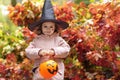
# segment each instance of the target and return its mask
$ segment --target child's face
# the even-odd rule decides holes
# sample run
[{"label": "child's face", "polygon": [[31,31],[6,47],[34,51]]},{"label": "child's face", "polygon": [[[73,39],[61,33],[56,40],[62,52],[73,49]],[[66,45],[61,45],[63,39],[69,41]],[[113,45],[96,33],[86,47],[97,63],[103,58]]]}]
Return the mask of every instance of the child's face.
[{"label": "child's face", "polygon": [[42,25],[42,31],[44,35],[48,35],[49,36],[53,34],[55,30],[55,23],[51,22],[44,22]]}]

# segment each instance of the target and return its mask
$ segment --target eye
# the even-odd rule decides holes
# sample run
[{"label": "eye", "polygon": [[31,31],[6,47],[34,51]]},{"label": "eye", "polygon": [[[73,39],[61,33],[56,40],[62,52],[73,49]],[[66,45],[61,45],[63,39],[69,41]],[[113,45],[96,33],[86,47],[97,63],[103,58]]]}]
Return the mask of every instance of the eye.
[{"label": "eye", "polygon": [[53,26],[50,26],[50,28],[53,28]]},{"label": "eye", "polygon": [[50,26],[50,28],[54,28],[54,26]]},{"label": "eye", "polygon": [[42,26],[45,28],[47,28],[47,26]]}]

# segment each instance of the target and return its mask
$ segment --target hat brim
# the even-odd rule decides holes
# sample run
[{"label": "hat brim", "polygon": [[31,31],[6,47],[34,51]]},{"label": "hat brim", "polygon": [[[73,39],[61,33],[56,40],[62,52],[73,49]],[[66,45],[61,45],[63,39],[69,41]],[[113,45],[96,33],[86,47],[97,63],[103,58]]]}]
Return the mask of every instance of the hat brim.
[{"label": "hat brim", "polygon": [[60,20],[51,19],[47,19],[45,20],[40,20],[33,23],[29,25],[28,24],[28,29],[32,31],[34,31],[36,28],[37,27],[43,23],[44,22],[50,22],[48,21],[53,22],[54,22],[59,25],[61,25],[59,26],[63,29],[65,29],[70,25],[68,23]]}]

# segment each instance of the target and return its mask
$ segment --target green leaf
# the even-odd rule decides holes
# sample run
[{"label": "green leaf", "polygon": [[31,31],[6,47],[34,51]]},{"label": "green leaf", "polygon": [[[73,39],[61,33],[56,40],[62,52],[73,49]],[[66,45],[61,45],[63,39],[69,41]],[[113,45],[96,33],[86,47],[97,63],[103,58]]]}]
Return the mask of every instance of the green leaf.
[{"label": "green leaf", "polygon": [[90,0],[91,3],[96,1],[94,0]]},{"label": "green leaf", "polygon": [[1,29],[0,31],[0,37],[4,36],[3,35],[3,31]]}]

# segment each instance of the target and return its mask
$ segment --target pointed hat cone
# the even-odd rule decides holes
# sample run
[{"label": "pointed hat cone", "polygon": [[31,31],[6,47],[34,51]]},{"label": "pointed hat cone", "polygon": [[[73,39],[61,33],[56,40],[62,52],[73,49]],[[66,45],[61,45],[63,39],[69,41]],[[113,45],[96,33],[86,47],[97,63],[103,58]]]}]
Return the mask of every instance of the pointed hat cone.
[{"label": "pointed hat cone", "polygon": [[37,21],[29,25],[28,28],[32,31],[37,27],[43,23],[44,22],[49,21],[54,22],[59,25],[60,25],[60,27],[64,29],[68,27],[70,25],[68,23],[63,21],[59,20],[56,19],[55,16],[52,4],[51,5],[51,0],[45,0],[44,5],[42,11],[42,15],[40,19],[40,20]]},{"label": "pointed hat cone", "polygon": [[46,19],[46,20],[49,19],[55,19],[54,11],[50,0],[45,0],[45,3],[43,7],[41,19],[43,20]]}]

